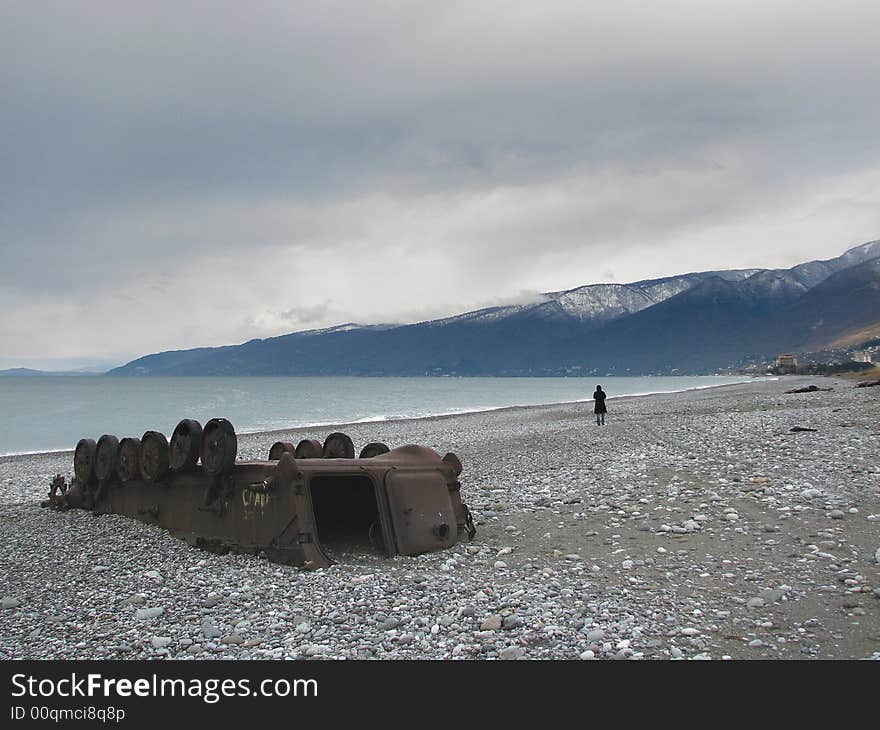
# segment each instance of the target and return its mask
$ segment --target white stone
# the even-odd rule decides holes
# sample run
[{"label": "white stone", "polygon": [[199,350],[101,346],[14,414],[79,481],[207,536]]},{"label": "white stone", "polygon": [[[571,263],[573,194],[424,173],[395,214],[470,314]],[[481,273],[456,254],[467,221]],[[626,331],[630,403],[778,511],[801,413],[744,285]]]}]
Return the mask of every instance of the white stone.
[{"label": "white stone", "polygon": [[137,609],[135,613],[135,618],[141,620],[147,620],[155,618],[163,614],[165,609],[161,607],[154,607],[152,608]]}]

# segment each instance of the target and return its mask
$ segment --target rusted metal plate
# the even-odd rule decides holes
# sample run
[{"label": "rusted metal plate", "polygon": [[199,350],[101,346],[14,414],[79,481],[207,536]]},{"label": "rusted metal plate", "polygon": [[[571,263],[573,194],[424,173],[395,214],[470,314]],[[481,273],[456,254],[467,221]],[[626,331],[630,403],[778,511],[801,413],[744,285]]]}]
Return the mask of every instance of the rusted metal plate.
[{"label": "rusted metal plate", "polygon": [[385,474],[385,486],[396,544],[396,551],[401,554],[414,555],[454,545],[458,538],[456,521],[449,495],[446,480],[441,472],[426,473],[419,469],[393,469]]}]

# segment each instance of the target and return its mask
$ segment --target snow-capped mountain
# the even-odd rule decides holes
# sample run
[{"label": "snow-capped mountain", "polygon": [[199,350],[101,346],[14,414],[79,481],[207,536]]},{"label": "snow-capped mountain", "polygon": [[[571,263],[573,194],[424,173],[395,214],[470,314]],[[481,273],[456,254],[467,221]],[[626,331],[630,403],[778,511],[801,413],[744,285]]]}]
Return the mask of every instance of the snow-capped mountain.
[{"label": "snow-capped mountain", "polygon": [[552,374],[598,370],[635,373],[688,369],[696,372],[728,365],[743,357],[764,356],[809,342],[814,346],[849,333],[880,332],[880,240],[855,247],[835,259],[802,263],[789,269],[754,269],[700,272],[623,284],[594,284],[543,294],[530,303],[485,308],[451,317],[408,325],[342,325],[247,342],[241,345],[160,353],[143,357],[116,369],[113,374],[318,375],[343,374],[375,375],[458,374]]}]

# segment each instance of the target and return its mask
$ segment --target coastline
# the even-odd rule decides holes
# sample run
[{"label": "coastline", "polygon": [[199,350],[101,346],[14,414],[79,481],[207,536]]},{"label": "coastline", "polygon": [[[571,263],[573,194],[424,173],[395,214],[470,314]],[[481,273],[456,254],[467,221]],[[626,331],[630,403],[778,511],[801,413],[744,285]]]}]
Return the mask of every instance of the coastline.
[{"label": "coastline", "polygon": [[[592,398],[558,401],[536,404],[519,404],[420,416],[393,418],[368,418],[355,421],[339,423],[321,423],[285,428],[256,431],[243,431],[242,434],[256,436],[283,433],[296,433],[317,428],[342,428],[374,423],[398,424],[422,420],[429,421],[449,419],[462,416],[477,415],[501,412],[514,412],[548,408],[559,406],[572,406],[593,403]],[[718,388],[728,388],[760,381],[750,380],[735,383],[699,386],[677,390],[656,391],[614,396],[608,396],[607,401],[621,402],[630,399],[679,394]],[[767,380],[776,380],[779,378],[775,376]]]},{"label": "coastline", "polygon": [[[339,430],[369,424],[387,423],[392,424],[449,419],[461,416],[475,415],[499,412],[522,411],[552,407],[584,404],[593,402],[592,398],[574,400],[558,401],[536,404],[519,404],[442,413],[392,418],[372,417],[351,421],[317,423],[269,429],[249,430],[236,431],[239,437],[252,437],[271,436],[279,434],[302,434],[312,432],[316,429],[328,429]],[[763,376],[735,383],[713,384],[675,390],[662,390],[607,397],[609,402],[623,402],[629,399],[679,394],[721,388],[727,388],[755,383],[776,381],[781,376]],[[74,448],[61,448],[57,449],[46,449],[0,454],[0,461],[39,456],[58,456],[73,453]]]}]

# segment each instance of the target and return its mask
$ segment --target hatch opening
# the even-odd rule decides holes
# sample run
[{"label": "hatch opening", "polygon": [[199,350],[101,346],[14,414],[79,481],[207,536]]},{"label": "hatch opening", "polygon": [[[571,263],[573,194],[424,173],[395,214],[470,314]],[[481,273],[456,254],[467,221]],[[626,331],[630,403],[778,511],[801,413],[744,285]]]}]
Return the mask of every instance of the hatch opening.
[{"label": "hatch opening", "polygon": [[347,554],[361,554],[368,553],[387,554],[379,513],[374,482],[367,475],[333,475],[313,477],[309,482],[318,540],[331,559],[340,559]]}]

